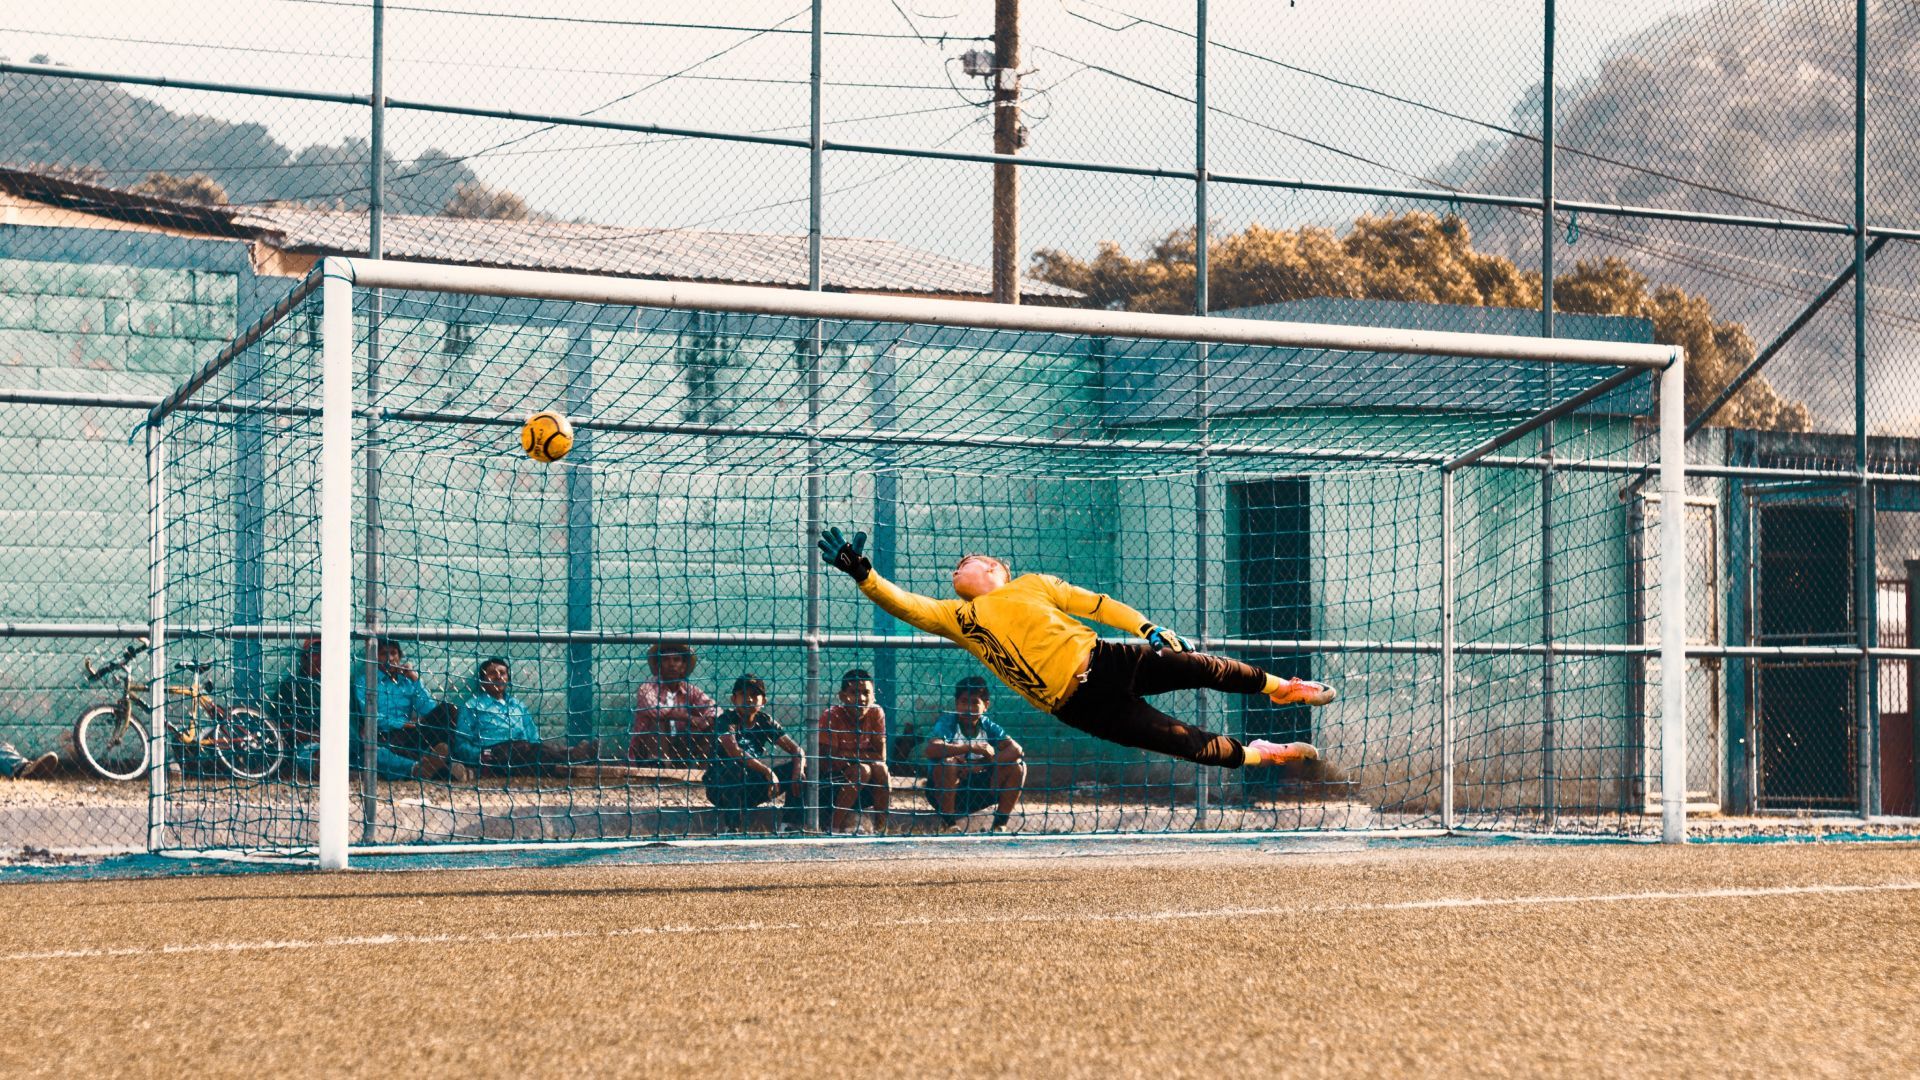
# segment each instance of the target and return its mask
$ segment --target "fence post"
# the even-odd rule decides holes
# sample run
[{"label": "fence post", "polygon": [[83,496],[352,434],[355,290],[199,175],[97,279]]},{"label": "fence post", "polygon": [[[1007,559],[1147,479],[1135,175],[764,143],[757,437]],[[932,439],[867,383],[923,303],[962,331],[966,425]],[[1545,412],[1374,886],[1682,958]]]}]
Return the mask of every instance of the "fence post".
[{"label": "fence post", "polygon": [[[593,430],[582,428],[565,470],[566,484],[567,626],[570,634],[585,634],[593,629],[593,598],[596,574],[595,557]],[[594,739],[597,731],[596,655],[592,643],[582,640],[569,640],[566,653],[567,703],[566,737],[571,745]],[[590,414],[593,400],[593,333],[598,321],[590,319],[576,328],[567,340],[565,405],[569,415],[577,417]]]},{"label": "fence post", "polygon": [[[1209,520],[1210,360],[1208,343],[1198,341],[1196,348],[1196,420],[1199,445],[1194,482],[1195,522],[1195,646],[1204,650],[1211,631],[1209,615]],[[1207,82],[1208,26],[1206,0],[1196,0],[1195,63],[1195,315],[1205,317],[1208,312],[1208,262]],[[1209,768],[1196,770],[1196,826],[1205,825],[1209,809]],[[1201,691],[1195,693],[1195,725],[1207,729],[1209,694]]]},{"label": "fence post", "polygon": [[[807,426],[806,533],[801,546],[805,562],[806,648],[805,714],[806,752],[813,766],[808,772],[807,797],[807,826],[814,831],[820,827],[820,800],[817,793],[823,791],[817,717],[821,707],[821,562],[813,556],[812,545],[821,532],[823,496],[819,442],[821,322],[812,321],[805,350],[805,383]],[[823,162],[822,113],[823,0],[812,0],[810,36],[810,120],[808,198],[808,291],[822,290]]]},{"label": "fence post", "polygon": [[[1543,646],[1541,684],[1542,821],[1547,831],[1557,828],[1557,713],[1555,697],[1553,590],[1554,539],[1553,532],[1554,452],[1553,424],[1542,426],[1539,446],[1544,465],[1540,481],[1540,632]],[[1555,72],[1556,0],[1545,0],[1542,124],[1542,283],[1541,336],[1555,337],[1553,286],[1555,266]],[[1546,398],[1552,401],[1554,377],[1552,365],[1545,366]]]},{"label": "fence post", "polygon": [[1879,728],[1876,662],[1868,652],[1877,638],[1877,583],[1875,546],[1875,495],[1870,475],[1866,406],[1867,205],[1866,201],[1868,0],[1856,0],[1854,155],[1854,380],[1855,462],[1858,475],[1855,502],[1854,546],[1855,638],[1860,651],[1856,672],[1857,785],[1860,814],[1865,818],[1879,812],[1878,736]]},{"label": "fence post", "polygon": [[1441,753],[1441,827],[1450,832],[1456,827],[1455,786],[1455,644],[1456,622],[1455,597],[1455,547],[1454,520],[1455,470],[1443,469],[1440,474],[1441,524],[1441,664],[1439,700]]},{"label": "fence post", "polygon": [[150,685],[157,689],[150,694],[149,737],[149,803],[147,845],[149,852],[165,848],[167,784],[167,722],[168,696],[164,690],[167,674],[167,594],[165,518],[166,483],[164,434],[160,425],[167,421],[149,421],[145,427],[149,523],[149,590],[148,627],[150,650]]},{"label": "fence post", "polygon": [[[380,508],[381,457],[378,447],[377,420],[369,415],[364,450],[364,627],[366,639],[362,673],[365,699],[361,720],[362,840],[371,843],[376,831],[378,788],[378,652],[381,627],[381,531]],[[384,162],[384,0],[372,0],[372,50],[370,148],[369,256],[375,260],[383,256]],[[368,293],[367,377],[366,394],[370,404],[378,399],[383,291],[375,288]]]}]

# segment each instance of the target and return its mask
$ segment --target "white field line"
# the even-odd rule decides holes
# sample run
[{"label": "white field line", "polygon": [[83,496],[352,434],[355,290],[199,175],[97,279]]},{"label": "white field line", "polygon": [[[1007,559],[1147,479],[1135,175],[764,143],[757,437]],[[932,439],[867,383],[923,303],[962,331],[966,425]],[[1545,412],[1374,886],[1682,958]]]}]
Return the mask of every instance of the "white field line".
[{"label": "white field line", "polygon": [[1623,903],[1920,892],[1920,880],[1863,884],[1821,884],[1599,894],[1437,898],[1382,903],[1176,909],[1135,912],[1052,912],[1006,915],[966,915],[880,919],[841,924],[782,922],[744,922],[721,924],[673,924],[596,929],[426,934],[395,933],[308,939],[263,940],[66,949],[0,954],[0,962],[15,963],[54,960],[264,952],[332,948],[582,940],[700,934],[734,934],[776,931],[824,931],[983,925],[1080,923],[1146,923],[1217,919],[1608,903]]}]

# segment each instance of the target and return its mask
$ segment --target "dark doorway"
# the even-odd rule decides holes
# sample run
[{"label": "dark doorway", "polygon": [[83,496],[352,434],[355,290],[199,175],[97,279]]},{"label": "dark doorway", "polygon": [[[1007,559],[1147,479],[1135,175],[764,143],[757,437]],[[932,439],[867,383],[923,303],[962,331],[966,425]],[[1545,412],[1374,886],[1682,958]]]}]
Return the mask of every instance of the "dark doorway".
[{"label": "dark doorway", "polygon": [[[1857,807],[1853,666],[1852,662],[1763,661],[1755,665],[1760,805],[1765,810],[1847,810]],[[1852,509],[1841,503],[1770,505],[1763,501],[1756,507],[1755,645],[1777,646],[1850,644],[1852,640]]]},{"label": "dark doorway", "polygon": [[[1232,484],[1232,507],[1236,516],[1235,574],[1241,636],[1256,639],[1309,639],[1312,635],[1310,483],[1305,478],[1287,478]],[[1243,698],[1246,737],[1280,740],[1312,740],[1311,710],[1304,706],[1277,706],[1259,697]],[[1247,661],[1282,676],[1312,677],[1310,655],[1296,651],[1260,650],[1243,655]]]}]

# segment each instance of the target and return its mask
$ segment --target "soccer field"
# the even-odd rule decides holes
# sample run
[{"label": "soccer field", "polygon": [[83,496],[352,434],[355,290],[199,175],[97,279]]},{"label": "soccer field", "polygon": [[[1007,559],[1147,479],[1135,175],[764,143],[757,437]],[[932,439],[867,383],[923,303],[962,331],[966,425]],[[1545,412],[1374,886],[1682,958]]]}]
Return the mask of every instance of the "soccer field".
[{"label": "soccer field", "polygon": [[1920,952],[1920,845],[1465,845],[1276,840],[1207,845],[1169,841],[1086,849],[948,844],[948,855],[811,860],[608,865],[465,871],[220,876],[14,885],[0,892],[0,998],[10,1003],[0,1069],[8,1073],[868,1075],[1627,1074],[1676,1067],[1688,1074],[1890,1075],[1906,1072],[1920,1027],[1911,995]]}]

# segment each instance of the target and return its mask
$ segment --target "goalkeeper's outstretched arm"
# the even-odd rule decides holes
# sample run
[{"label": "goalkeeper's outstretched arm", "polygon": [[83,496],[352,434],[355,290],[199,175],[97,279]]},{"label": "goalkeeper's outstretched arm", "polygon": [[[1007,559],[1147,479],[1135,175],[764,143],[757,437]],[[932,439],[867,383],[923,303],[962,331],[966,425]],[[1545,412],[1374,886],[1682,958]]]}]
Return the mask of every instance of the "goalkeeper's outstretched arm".
[{"label": "goalkeeper's outstretched arm", "polygon": [[844,539],[836,527],[823,532],[819,547],[827,562],[853,579],[867,597],[888,613],[920,630],[952,640],[958,640],[959,626],[954,613],[959,605],[957,601],[943,601],[901,589],[873,570],[863,551],[866,534],[860,531],[850,542]]},{"label": "goalkeeper's outstretched arm", "polygon": [[1168,648],[1178,652],[1187,651],[1187,645],[1177,634],[1155,624],[1138,610],[1110,596],[1094,592],[1052,576],[1042,575],[1053,588],[1055,605],[1069,614],[1094,620],[1118,630],[1144,638],[1156,648]]}]

